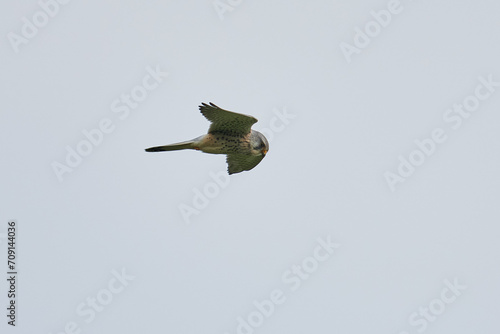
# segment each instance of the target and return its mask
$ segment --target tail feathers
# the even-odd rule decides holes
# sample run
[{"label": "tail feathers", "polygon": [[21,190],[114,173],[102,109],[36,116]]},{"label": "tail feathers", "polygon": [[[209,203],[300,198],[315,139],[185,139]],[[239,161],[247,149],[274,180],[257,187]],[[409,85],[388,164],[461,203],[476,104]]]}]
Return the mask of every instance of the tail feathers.
[{"label": "tail feathers", "polygon": [[194,141],[187,141],[185,142],[177,143],[169,145],[160,146],[148,148],[144,151],[150,152],[169,151],[181,150],[188,149],[194,149]]}]

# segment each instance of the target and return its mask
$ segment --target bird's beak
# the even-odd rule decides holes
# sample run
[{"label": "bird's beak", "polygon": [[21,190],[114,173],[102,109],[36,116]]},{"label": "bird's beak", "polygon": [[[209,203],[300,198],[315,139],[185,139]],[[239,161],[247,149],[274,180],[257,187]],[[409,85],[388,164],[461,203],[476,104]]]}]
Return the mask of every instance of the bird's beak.
[{"label": "bird's beak", "polygon": [[268,151],[266,149],[262,149],[262,151],[261,151],[263,155],[266,155]]}]

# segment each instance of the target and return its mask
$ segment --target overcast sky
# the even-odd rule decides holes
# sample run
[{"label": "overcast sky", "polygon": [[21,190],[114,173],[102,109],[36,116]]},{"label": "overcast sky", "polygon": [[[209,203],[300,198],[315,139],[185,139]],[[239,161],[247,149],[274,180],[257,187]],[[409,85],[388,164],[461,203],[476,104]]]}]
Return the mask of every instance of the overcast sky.
[{"label": "overcast sky", "polygon": [[[2,333],[207,333],[211,334],[322,333],[381,333],[386,334],[498,332],[500,205],[500,149],[500,5],[487,0],[253,1],[238,0],[158,1],[102,1],[24,0],[0,4],[0,55],[2,108],[0,114],[1,163],[0,258],[2,277],[7,276],[8,222],[16,221],[16,298],[7,297],[10,286],[5,278],[0,285]],[[264,133],[270,141],[270,152],[254,170],[227,176],[225,157],[193,151],[146,153],[144,148],[192,139],[207,132],[209,122],[197,111],[200,102],[213,102],[221,107],[258,118],[253,128]],[[6,307],[15,301],[16,329],[9,325]]]}]

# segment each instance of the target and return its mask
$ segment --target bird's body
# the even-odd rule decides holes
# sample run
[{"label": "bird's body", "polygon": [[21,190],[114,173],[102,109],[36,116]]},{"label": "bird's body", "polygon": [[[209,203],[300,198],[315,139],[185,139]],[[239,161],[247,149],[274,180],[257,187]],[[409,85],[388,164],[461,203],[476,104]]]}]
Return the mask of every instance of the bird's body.
[{"label": "bird's body", "polygon": [[201,113],[212,123],[207,134],[198,137],[192,140],[168,145],[153,147],[145,150],[149,152],[169,151],[189,149],[193,149],[212,154],[226,154],[229,174],[237,173],[254,168],[264,157],[269,148],[268,142],[264,135],[257,131],[251,129],[251,126],[258,121],[254,117],[236,113],[222,109],[211,103],[208,105],[204,103],[200,107]]},{"label": "bird's body", "polygon": [[199,150],[205,153],[216,154],[243,153],[250,151],[250,134],[242,136],[237,136],[219,133],[210,134],[210,133],[198,137],[192,140],[173,144],[149,148],[145,150],[149,152],[164,151],[169,151],[191,149]]}]

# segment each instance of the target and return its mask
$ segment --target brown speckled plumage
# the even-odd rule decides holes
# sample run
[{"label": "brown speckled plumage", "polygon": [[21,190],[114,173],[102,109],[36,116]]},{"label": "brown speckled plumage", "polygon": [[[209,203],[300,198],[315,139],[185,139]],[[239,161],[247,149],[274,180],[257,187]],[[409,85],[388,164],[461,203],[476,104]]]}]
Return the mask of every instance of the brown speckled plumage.
[{"label": "brown speckled plumage", "polygon": [[269,149],[269,145],[267,139],[259,132],[251,129],[252,125],[256,123],[257,119],[252,116],[236,113],[222,109],[212,103],[208,104],[202,103],[199,108],[201,113],[211,122],[208,133],[192,140],[180,143],[149,148],[145,150],[151,152],[190,149],[200,150],[206,153],[227,155],[228,173],[233,174],[252,169],[263,159]]}]

